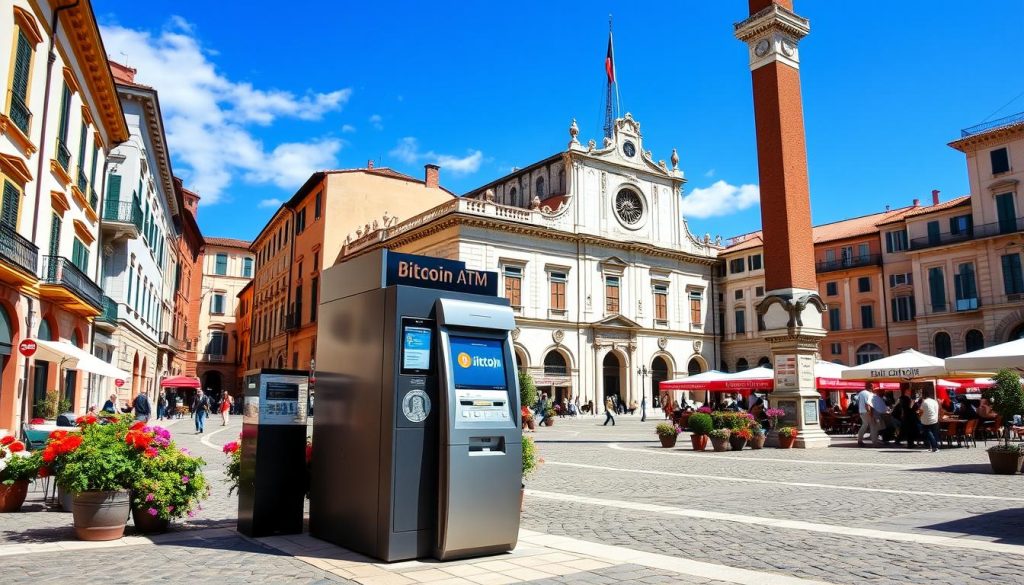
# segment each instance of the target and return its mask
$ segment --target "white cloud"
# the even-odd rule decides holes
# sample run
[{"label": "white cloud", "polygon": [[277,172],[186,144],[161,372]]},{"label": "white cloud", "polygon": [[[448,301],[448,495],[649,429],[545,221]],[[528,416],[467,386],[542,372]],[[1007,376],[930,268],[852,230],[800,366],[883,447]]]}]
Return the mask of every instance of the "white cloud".
[{"label": "white cloud", "polygon": [[355,133],[356,129],[354,125],[348,124],[344,124],[340,130],[344,133]]},{"label": "white cloud", "polygon": [[723,180],[719,180],[706,188],[696,188],[688,195],[683,198],[682,208],[684,216],[698,218],[706,218],[726,215],[746,209],[759,203],[759,185],[747,184],[736,186],[730,184]]},{"label": "white cloud", "polygon": [[314,170],[337,165],[336,155],[342,145],[341,141],[318,137],[307,143],[264,144],[251,130],[251,126],[268,126],[283,118],[318,120],[327,113],[341,109],[351,97],[352,90],[347,88],[323,93],[308,90],[302,97],[285,90],[256,88],[252,83],[229,79],[210,58],[215,52],[204,47],[193,35],[193,26],[181,16],[173,16],[159,34],[114,25],[101,27],[104,43],[111,56],[125,55],[129,65],[137,69],[136,82],[155,87],[158,91],[171,152],[177,165],[175,170],[185,179],[187,186],[199,192],[205,205],[218,202],[237,177],[253,183],[270,183],[286,189],[297,188]]},{"label": "white cloud", "polygon": [[261,200],[258,204],[258,208],[274,208],[279,207],[282,203],[281,199],[273,198]]},{"label": "white cloud", "polygon": [[368,119],[368,120],[376,130],[382,130],[383,128],[382,120],[382,116],[378,114],[372,114]]},{"label": "white cloud", "polygon": [[710,178],[715,176],[715,172],[716,172],[714,168],[710,168],[704,175],[705,177]]},{"label": "white cloud", "polygon": [[479,150],[469,150],[467,155],[462,157],[448,154],[440,154],[430,151],[420,153],[418,141],[415,137],[403,137],[398,143],[388,154],[407,164],[414,164],[418,162],[430,162],[438,164],[445,170],[457,175],[469,174],[478,171],[483,160],[483,153]]}]

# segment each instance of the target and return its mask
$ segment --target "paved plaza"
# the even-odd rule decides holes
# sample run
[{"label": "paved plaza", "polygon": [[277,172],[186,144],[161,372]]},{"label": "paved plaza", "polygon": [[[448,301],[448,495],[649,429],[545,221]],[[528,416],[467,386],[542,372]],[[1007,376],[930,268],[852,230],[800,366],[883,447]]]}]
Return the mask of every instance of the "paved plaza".
[{"label": "paved plaza", "polygon": [[446,564],[431,560],[385,564],[304,535],[251,539],[234,532],[236,498],[227,496],[220,446],[238,436],[239,423],[210,427],[202,438],[191,433],[191,421],[185,418],[170,425],[179,444],[205,456],[213,490],[199,516],[159,537],[134,536],[130,526],[124,539],[108,543],[83,543],[74,539],[69,514],[44,505],[41,492],[33,492],[22,513],[0,515],[0,561],[4,583],[63,583],[72,578],[84,582],[130,583],[191,581],[197,583],[364,583],[368,584],[445,583],[733,583],[756,584],[863,583],[884,584],[911,583],[962,584],[1024,583],[1024,477],[991,475],[984,448],[951,448],[935,453],[895,448],[859,449],[851,438],[837,438],[832,449],[693,453],[685,434],[675,449],[661,449],[653,429],[658,420],[625,415],[614,426],[602,426],[603,416],[561,420],[534,433],[544,463],[528,483],[519,546],[514,553]]}]

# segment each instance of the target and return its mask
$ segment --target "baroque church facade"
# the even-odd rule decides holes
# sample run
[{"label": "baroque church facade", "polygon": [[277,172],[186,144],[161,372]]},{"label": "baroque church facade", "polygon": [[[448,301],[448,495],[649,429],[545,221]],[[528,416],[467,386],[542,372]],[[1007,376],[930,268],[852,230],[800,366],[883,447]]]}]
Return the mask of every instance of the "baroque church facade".
[{"label": "baroque church facade", "polygon": [[692,236],[681,210],[684,176],[674,149],[667,164],[645,149],[639,123],[628,114],[616,120],[611,138],[581,144],[575,120],[569,130],[570,138],[567,149],[399,223],[350,237],[337,258],[338,263],[377,248],[463,261],[471,269],[495,271],[500,275],[499,293],[508,298],[516,314],[517,328],[513,333],[517,364],[531,372],[539,388],[557,400],[592,401],[602,413],[606,397],[615,396],[627,403],[645,398],[649,407],[658,406],[657,381],[705,371],[720,360],[713,275],[720,247],[706,238]]}]

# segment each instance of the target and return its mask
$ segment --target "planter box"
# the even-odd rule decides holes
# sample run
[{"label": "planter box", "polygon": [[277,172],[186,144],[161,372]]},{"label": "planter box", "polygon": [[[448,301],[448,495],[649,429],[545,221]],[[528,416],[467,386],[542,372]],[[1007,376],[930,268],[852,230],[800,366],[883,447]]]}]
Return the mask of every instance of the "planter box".
[{"label": "planter box", "polygon": [[690,436],[692,445],[694,451],[701,451],[705,450],[707,445],[708,439],[708,435],[696,435],[694,434]]},{"label": "planter box", "polygon": [[993,473],[998,474],[1013,475],[1020,472],[1024,458],[1024,453],[1020,452],[1006,451],[995,451],[989,450],[988,454]]},{"label": "planter box", "polygon": [[732,451],[740,451],[747,445],[747,440],[741,437],[737,436],[730,436],[729,441]]},{"label": "planter box", "polygon": [[671,448],[675,446],[677,441],[677,436],[673,434],[674,435],[658,435],[660,441],[663,448]]},{"label": "planter box", "polygon": [[5,485],[0,482],[0,513],[4,513],[19,512],[27,496],[28,484],[28,480],[19,480],[10,485]]},{"label": "planter box", "polygon": [[74,494],[72,509],[76,536],[81,540],[92,541],[116,540],[123,536],[130,509],[130,499],[128,491],[89,491]]}]

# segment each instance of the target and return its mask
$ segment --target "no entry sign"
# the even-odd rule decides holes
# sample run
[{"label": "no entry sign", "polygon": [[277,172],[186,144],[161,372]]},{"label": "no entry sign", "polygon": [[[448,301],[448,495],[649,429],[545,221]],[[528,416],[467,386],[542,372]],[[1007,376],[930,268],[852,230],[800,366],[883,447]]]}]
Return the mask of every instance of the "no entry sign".
[{"label": "no entry sign", "polygon": [[27,357],[31,357],[37,350],[37,345],[35,341],[31,340],[23,340],[19,345],[19,351],[23,356]]},{"label": "no entry sign", "polygon": [[115,387],[120,388],[124,385],[125,381],[122,379],[115,379],[114,382]]}]

